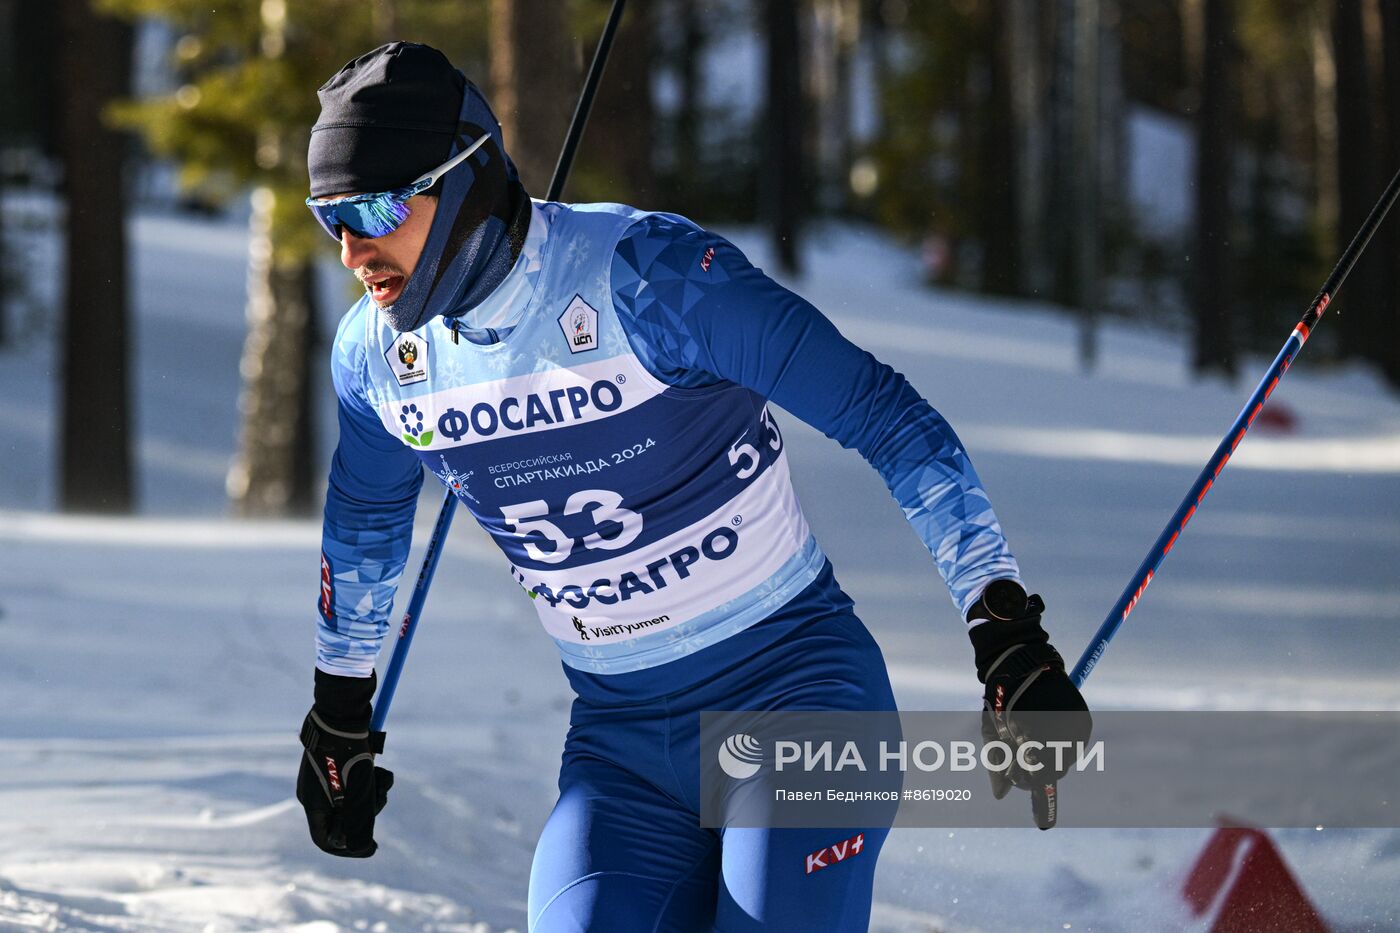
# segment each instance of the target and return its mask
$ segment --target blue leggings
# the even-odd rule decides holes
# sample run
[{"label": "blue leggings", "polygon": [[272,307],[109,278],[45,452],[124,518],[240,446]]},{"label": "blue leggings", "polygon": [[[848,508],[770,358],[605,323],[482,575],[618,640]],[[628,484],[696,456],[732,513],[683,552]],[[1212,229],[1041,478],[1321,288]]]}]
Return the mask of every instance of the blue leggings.
[{"label": "blue leggings", "polygon": [[[701,710],[895,710],[882,654],[859,620],[847,610],[810,620],[770,644],[682,690],[642,702],[601,702],[581,696],[574,703],[559,779],[560,797],[537,843],[529,886],[529,929],[534,933],[577,931],[780,931],[865,930],[868,924],[876,862],[887,827],[819,829],[703,828],[699,825],[699,714]],[[707,649],[680,662],[707,663]]]}]

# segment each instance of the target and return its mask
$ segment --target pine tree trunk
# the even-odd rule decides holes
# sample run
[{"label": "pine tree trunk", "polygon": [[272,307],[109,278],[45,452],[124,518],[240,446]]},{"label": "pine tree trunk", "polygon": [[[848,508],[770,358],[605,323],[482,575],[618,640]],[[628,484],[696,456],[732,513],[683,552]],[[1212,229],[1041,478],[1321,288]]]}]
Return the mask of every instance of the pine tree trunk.
[{"label": "pine tree trunk", "polygon": [[989,83],[984,118],[979,129],[979,171],[981,195],[977,221],[984,252],[982,289],[986,291],[1004,294],[1016,294],[1020,255],[1020,242],[1017,236],[1017,177],[1014,156],[1016,138],[1012,96],[1012,71],[1016,67],[1011,57],[1008,0],[999,0],[987,6],[985,28]]},{"label": "pine tree trunk", "polygon": [[247,317],[249,326],[240,366],[244,385],[239,405],[242,416],[238,452],[227,479],[228,492],[237,513],[248,517],[311,513],[314,445],[311,414],[312,381],[323,369],[312,362],[316,319],[314,265],[308,261],[278,263],[273,219],[278,195],[268,187],[259,187],[252,195]]},{"label": "pine tree trunk", "polygon": [[[1336,167],[1338,186],[1338,240],[1345,245],[1362,225],[1379,190],[1373,180],[1375,176],[1372,147],[1376,144],[1372,131],[1370,83],[1361,0],[1337,0],[1333,6],[1332,34],[1336,76],[1335,108],[1337,132]],[[1358,262],[1336,304],[1328,309],[1335,313],[1344,356],[1375,360],[1383,336],[1377,332],[1376,315],[1378,264],[1369,255]]]},{"label": "pine tree trunk", "polygon": [[701,64],[707,36],[704,26],[705,18],[692,0],[678,0],[671,11],[677,20],[677,37],[671,56],[676,69],[679,86],[679,100],[675,120],[674,157],[668,203],[676,205],[673,209],[684,214],[691,214],[704,203],[697,195],[703,180],[700,147],[701,108],[703,96]]},{"label": "pine tree trunk", "polygon": [[1100,289],[1100,177],[1101,136],[1100,129],[1101,13],[1099,0],[1076,0],[1074,34],[1074,132],[1075,262],[1075,281],[1080,320],[1078,347],[1081,366],[1088,372],[1097,362]]},{"label": "pine tree trunk", "polygon": [[1238,371],[1232,322],[1233,302],[1230,271],[1231,171],[1233,156],[1233,46],[1231,36],[1233,17],[1232,0],[1203,0],[1201,32],[1200,103],[1197,114],[1196,219],[1197,226],[1193,304],[1196,322],[1193,367],[1197,373],[1215,373],[1232,379]]},{"label": "pine tree trunk", "polygon": [[1016,161],[1016,191],[1018,223],[1014,234],[1018,239],[1017,287],[1022,294],[1038,295],[1048,286],[1049,275],[1044,262],[1049,251],[1046,239],[1045,214],[1046,120],[1045,67],[1038,0],[1011,0],[1007,24],[1010,53],[1012,124],[1014,135],[1013,153]]},{"label": "pine tree trunk", "polygon": [[[1052,167],[1048,198],[1048,214],[1054,218],[1058,229],[1073,229],[1078,222],[1078,204],[1074,194],[1077,182],[1074,140],[1075,114],[1075,62],[1074,49],[1075,19],[1073,2],[1048,4],[1052,39],[1048,141]],[[1080,298],[1074,236],[1050,236],[1050,257],[1053,270],[1053,299],[1060,304],[1073,307]]]},{"label": "pine tree trunk", "polygon": [[832,5],[835,21],[834,63],[831,100],[828,108],[829,118],[824,129],[832,141],[831,182],[831,195],[826,206],[831,210],[845,212],[851,207],[849,173],[855,157],[854,126],[855,102],[855,60],[860,40],[860,0],[833,0]]},{"label": "pine tree trunk", "polygon": [[[7,277],[8,267],[7,258],[10,254],[6,244],[5,221],[5,176],[3,170],[0,170],[0,277]],[[8,314],[5,290],[0,289],[0,348],[5,345],[8,337],[7,320]],[[0,87],[9,87],[10,83],[4,82]],[[0,156],[4,152],[0,150]]]},{"label": "pine tree trunk", "polygon": [[882,138],[886,134],[889,121],[887,111],[886,94],[895,73],[894,59],[895,55],[894,48],[898,39],[897,29],[888,21],[893,11],[893,5],[874,4],[867,8],[865,19],[867,25],[869,56],[873,82],[874,99],[871,103],[872,113],[870,136],[874,139]]},{"label": "pine tree trunk", "polygon": [[[587,134],[588,143],[580,148],[577,169],[587,172],[602,198],[652,209],[660,208],[653,157],[655,130],[652,83],[654,17],[653,4],[644,2],[628,6],[620,24],[597,95]],[[563,138],[563,133],[553,145],[557,151]]]},{"label": "pine tree trunk", "polygon": [[[5,0],[0,0],[0,92],[7,98],[17,96],[18,84],[14,68],[18,13],[14,4]],[[10,255],[5,242],[4,208],[5,198],[5,173],[0,169],[0,276],[8,276],[9,264],[6,258]],[[0,289],[0,347],[7,341],[7,290]],[[0,134],[14,134],[17,122],[15,114],[0,114]],[[3,156],[4,142],[0,140],[0,156]]]},{"label": "pine tree trunk", "polygon": [[126,138],[103,125],[102,110],[111,100],[128,94],[133,34],[130,25],[96,16],[88,0],[63,0],[62,72],[65,90],[62,139],[67,216],[67,258],[63,304],[63,381],[60,504],[66,510],[128,512],[133,507],[133,480],[127,363],[129,353],[124,158]]},{"label": "pine tree trunk", "polygon": [[[1099,0],[1102,31],[1100,35],[1099,70],[1099,170],[1100,216],[1105,219],[1127,216],[1127,180],[1129,175],[1131,154],[1128,150],[1127,100],[1124,70],[1124,39],[1123,35],[1124,3],[1120,0]],[[1107,266],[1111,250],[1101,247],[1101,263]]]},{"label": "pine tree trunk", "polygon": [[797,0],[765,0],[765,18],[767,30],[767,107],[765,123],[765,153],[762,184],[777,262],[783,272],[800,274],[799,236],[805,193],[805,168],[802,148],[804,103],[801,84],[800,27]]},{"label": "pine tree trunk", "polygon": [[807,57],[805,64],[807,93],[812,102],[813,118],[808,122],[806,146],[812,161],[813,190],[818,209],[827,213],[841,213],[848,205],[848,175],[852,157],[851,121],[852,107],[852,60],[859,33],[859,7],[851,0],[818,0],[810,4],[811,35],[805,46]]},{"label": "pine tree trunk", "polygon": [[1313,157],[1314,182],[1317,192],[1314,224],[1318,231],[1318,247],[1324,256],[1335,256],[1340,252],[1338,228],[1337,117],[1335,104],[1336,84],[1336,69],[1331,37],[1331,16],[1326,10],[1318,10],[1310,19],[1309,27],[1312,55],[1313,89],[1312,125],[1315,151]]},{"label": "pine tree trunk", "polygon": [[567,5],[551,0],[491,0],[490,27],[492,107],[502,126],[506,148],[519,171],[525,188],[535,197],[545,197],[581,84],[567,17]]},{"label": "pine tree trunk", "polygon": [[[1380,268],[1383,280],[1378,298],[1379,326],[1382,337],[1382,368],[1392,386],[1400,387],[1400,225],[1393,216],[1378,232],[1377,257],[1372,261]],[[1377,180],[1378,184],[1386,183],[1390,174],[1400,169],[1400,6],[1393,2],[1381,2],[1380,7],[1382,20],[1383,84],[1382,94],[1385,147],[1383,158],[1386,169]]]}]

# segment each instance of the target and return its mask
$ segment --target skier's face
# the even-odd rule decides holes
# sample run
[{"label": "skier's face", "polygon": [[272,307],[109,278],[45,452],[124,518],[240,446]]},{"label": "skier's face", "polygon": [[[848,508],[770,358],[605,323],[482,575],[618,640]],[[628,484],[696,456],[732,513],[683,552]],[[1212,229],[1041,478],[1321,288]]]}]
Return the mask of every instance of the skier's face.
[{"label": "skier's face", "polygon": [[378,306],[385,307],[397,300],[408,278],[415,268],[427,239],[438,203],[437,198],[426,195],[418,195],[406,201],[410,213],[400,226],[391,233],[373,239],[355,237],[342,227],[341,234],[341,260],[344,266],[352,271]]}]

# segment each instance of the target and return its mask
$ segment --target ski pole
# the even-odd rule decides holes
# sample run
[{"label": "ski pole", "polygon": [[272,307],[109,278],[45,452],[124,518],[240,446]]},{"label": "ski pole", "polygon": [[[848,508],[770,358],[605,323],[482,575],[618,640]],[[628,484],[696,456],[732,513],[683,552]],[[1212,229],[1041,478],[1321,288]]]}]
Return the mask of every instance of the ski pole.
[{"label": "ski pole", "polygon": [[375,733],[383,732],[383,728],[429,588],[437,567],[455,511],[455,493],[450,488],[429,540],[409,604],[402,619],[397,640],[373,709],[371,729]]},{"label": "ski pole", "polygon": [[[396,642],[373,708],[371,728],[374,732],[382,732],[395,691],[450,527],[456,504],[456,492],[449,487],[427,546],[411,600],[402,620]],[[615,0],[596,50],[547,193],[547,200],[557,200],[561,195],[591,108],[626,0]]]},{"label": "ski pole", "polygon": [[1136,606],[1160,565],[1172,548],[1268,399],[1317,324],[1400,193],[1400,172],[1397,172],[1263,377],[1206,465],[1175,512],[1096,633],[1070,675],[1077,686],[1082,685],[1101,657],[1109,642]]}]

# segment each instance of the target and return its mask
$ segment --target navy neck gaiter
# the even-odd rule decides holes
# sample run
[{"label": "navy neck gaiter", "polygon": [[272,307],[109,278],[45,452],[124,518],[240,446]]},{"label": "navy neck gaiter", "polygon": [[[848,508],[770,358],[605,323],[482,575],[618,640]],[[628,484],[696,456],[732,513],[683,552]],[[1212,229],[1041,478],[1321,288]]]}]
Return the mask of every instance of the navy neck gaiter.
[{"label": "navy neck gaiter", "polygon": [[503,147],[501,129],[480,91],[467,80],[456,140],[446,159],[487,133],[493,138],[442,179],[440,200],[423,252],[396,302],[380,311],[394,331],[405,332],[419,328],[437,316],[458,317],[482,302],[506,278],[521,250],[529,225],[530,201]]},{"label": "navy neck gaiter", "polygon": [[491,138],[466,161],[449,170],[432,193],[440,198],[425,246],[397,301],[381,311],[386,321],[399,332],[417,329],[435,317],[461,315],[480,303],[505,279],[523,245],[530,218],[530,201],[505,150],[500,126],[481,92],[436,49],[416,43],[390,42],[346,64],[317,91],[323,109],[312,132],[307,156],[311,196],[393,190],[428,172],[485,135]]}]

